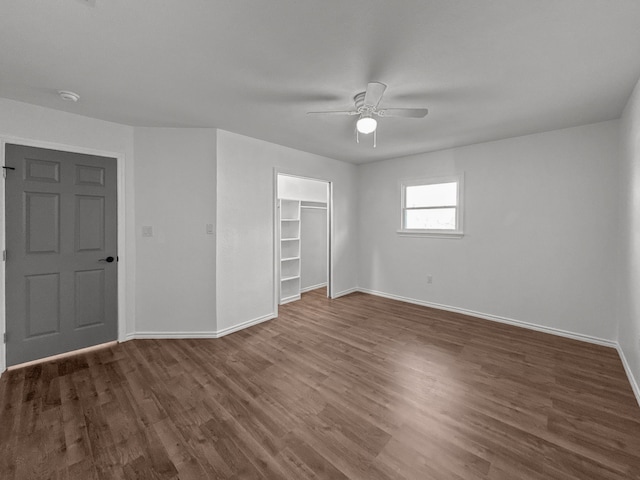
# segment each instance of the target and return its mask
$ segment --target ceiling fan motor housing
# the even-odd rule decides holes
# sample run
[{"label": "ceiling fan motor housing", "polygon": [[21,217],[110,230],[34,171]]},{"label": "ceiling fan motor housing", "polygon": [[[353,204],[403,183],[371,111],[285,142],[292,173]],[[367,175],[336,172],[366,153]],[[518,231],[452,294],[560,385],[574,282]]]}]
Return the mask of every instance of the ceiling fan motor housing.
[{"label": "ceiling fan motor housing", "polygon": [[361,92],[357,94],[356,94],[354,98],[356,110],[360,113],[365,110],[364,100],[366,92]]}]

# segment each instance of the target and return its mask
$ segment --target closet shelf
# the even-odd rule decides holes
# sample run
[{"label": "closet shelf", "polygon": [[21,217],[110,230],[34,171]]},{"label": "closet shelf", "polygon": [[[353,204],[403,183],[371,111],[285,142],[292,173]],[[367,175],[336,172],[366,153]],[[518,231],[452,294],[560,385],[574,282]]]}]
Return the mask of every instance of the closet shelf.
[{"label": "closet shelf", "polygon": [[299,274],[298,276],[294,276],[282,278],[281,281],[282,282],[284,282],[294,280],[300,279],[300,278]]},{"label": "closet shelf", "polygon": [[301,265],[301,242],[300,233],[301,227],[300,200],[280,199],[279,208],[280,221],[279,224],[280,230],[279,234],[280,238],[280,304],[300,299]]},{"label": "closet shelf", "polygon": [[283,297],[280,302],[281,305],[284,304],[294,301],[298,300],[302,297],[301,296],[300,294],[296,294],[291,296],[285,297]]}]

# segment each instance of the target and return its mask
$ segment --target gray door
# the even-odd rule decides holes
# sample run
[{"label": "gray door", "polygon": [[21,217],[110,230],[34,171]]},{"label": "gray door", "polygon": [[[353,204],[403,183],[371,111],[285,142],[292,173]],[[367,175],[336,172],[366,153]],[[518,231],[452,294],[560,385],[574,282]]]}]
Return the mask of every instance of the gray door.
[{"label": "gray door", "polygon": [[5,158],[6,172],[6,284],[7,362],[9,366],[110,341],[117,339],[117,210],[116,159],[7,144]]}]

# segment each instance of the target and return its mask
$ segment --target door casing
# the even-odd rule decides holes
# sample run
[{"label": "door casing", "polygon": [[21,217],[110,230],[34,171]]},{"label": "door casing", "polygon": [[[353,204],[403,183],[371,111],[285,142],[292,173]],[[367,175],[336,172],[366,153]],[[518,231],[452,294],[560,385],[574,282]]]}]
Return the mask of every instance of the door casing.
[{"label": "door casing", "polygon": [[[119,259],[117,281],[118,279],[118,303],[117,307],[118,337],[119,342],[126,340],[127,324],[126,310],[127,302],[127,290],[126,285],[128,257],[126,247],[126,209],[125,186],[125,157],[123,153],[105,151],[101,150],[24,138],[0,135],[0,165],[5,165],[5,148],[7,143],[84,154],[116,158],[117,164],[117,225],[118,233],[117,244]],[[6,370],[6,347],[4,341],[4,335],[6,331],[6,287],[5,262],[1,260],[0,265],[0,374]],[[4,202],[5,194],[5,186],[4,177],[0,183],[0,198],[2,198],[2,208],[0,208],[0,250],[6,250],[6,242],[5,233],[6,227],[5,210],[6,206]]]}]

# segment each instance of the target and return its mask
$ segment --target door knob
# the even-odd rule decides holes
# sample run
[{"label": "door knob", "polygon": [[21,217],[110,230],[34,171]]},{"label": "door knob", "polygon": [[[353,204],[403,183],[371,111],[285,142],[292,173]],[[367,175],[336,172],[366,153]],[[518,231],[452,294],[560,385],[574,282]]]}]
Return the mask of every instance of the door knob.
[{"label": "door knob", "polygon": [[116,259],[112,256],[108,256],[108,257],[98,260],[101,262],[105,262],[110,263],[114,261]]}]

